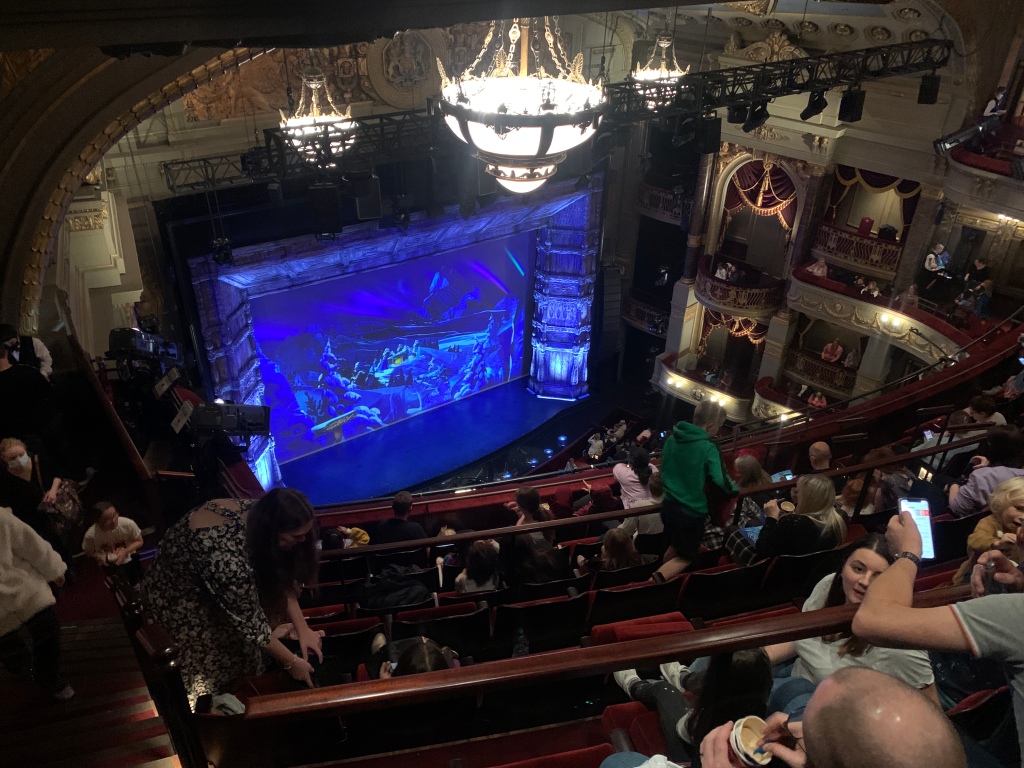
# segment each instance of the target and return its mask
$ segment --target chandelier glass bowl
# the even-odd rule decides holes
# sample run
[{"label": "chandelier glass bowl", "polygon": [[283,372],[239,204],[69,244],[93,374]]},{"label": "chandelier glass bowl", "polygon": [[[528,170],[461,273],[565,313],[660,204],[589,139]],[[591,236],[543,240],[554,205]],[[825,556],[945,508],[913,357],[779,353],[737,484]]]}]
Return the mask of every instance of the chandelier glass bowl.
[{"label": "chandelier glass bowl", "polygon": [[486,169],[505,188],[518,193],[533,191],[554,175],[567,152],[589,140],[597,130],[605,105],[605,95],[602,87],[586,82],[582,76],[582,54],[569,63],[546,16],[543,23],[546,34],[537,36],[547,42],[547,56],[558,73],[552,76],[536,63],[532,73],[526,73],[530,58],[538,58],[535,51],[526,50],[517,67],[515,42],[522,36],[527,38],[530,22],[515,20],[509,32],[507,51],[501,33],[493,66],[482,76],[473,75],[474,65],[482,60],[494,36],[493,23],[477,61],[458,78],[450,81],[439,61],[442,83],[439,105],[448,126],[457,137],[471,147]]}]

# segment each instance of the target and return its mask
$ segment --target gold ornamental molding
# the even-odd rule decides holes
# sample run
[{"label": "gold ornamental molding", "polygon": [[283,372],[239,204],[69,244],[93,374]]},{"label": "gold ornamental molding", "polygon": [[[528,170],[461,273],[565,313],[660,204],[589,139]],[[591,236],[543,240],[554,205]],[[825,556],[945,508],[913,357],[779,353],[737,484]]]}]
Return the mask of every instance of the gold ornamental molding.
[{"label": "gold ornamental molding", "polygon": [[777,62],[804,58],[808,56],[807,52],[790,41],[787,35],[778,30],[774,30],[766,40],[757,42],[745,47],[741,47],[742,41],[738,33],[734,33],[727,42],[724,48],[724,53],[730,55],[760,63]]},{"label": "gold ornamental molding", "polygon": [[105,205],[97,209],[86,209],[70,212],[65,218],[65,224],[69,231],[76,232],[100,230],[104,228],[110,217],[108,207]]}]

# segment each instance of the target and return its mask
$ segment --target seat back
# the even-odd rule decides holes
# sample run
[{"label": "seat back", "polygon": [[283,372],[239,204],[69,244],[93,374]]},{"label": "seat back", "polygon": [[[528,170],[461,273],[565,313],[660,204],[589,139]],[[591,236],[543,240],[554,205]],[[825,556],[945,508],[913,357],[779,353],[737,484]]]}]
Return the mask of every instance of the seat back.
[{"label": "seat back", "polygon": [[447,592],[437,594],[439,606],[443,606],[466,603],[474,603],[485,601],[490,607],[513,602],[513,591],[509,586],[501,589],[467,593]]},{"label": "seat back", "polygon": [[518,585],[516,593],[517,598],[516,602],[525,602],[563,596],[567,595],[570,588],[576,589],[577,593],[588,592],[593,576],[588,573],[580,576],[541,583],[526,583]]},{"label": "seat back", "polygon": [[634,566],[607,571],[602,569],[594,575],[593,589],[597,590],[602,589],[647,581],[661,564],[657,559],[652,559],[651,562],[641,564]]},{"label": "seat back", "polygon": [[760,589],[760,595],[765,606],[789,603],[796,598],[806,598],[820,579],[834,571],[845,558],[849,549],[843,548],[811,553],[803,555],[788,555],[780,556],[772,560]]},{"label": "seat back", "polygon": [[416,566],[424,569],[428,566],[427,551],[422,548],[411,549],[385,553],[373,554],[368,555],[368,562],[370,573],[379,574],[387,565]]},{"label": "seat back", "polygon": [[[333,676],[340,672],[348,673],[354,676],[357,666],[370,655],[370,645],[374,636],[379,633],[384,633],[384,624],[378,617],[371,617],[344,621],[331,622],[318,625],[316,628],[325,632],[322,642],[322,649],[324,656],[324,677]],[[320,684],[337,682],[333,680],[317,680]]]},{"label": "seat back", "polygon": [[581,556],[589,560],[590,558],[600,556],[603,544],[596,541],[580,541],[575,544],[572,553],[572,560],[574,567],[577,558]]},{"label": "seat back", "polygon": [[432,597],[418,603],[412,604],[391,606],[382,608],[367,608],[357,604],[355,608],[355,614],[357,618],[382,617],[395,614],[401,611],[424,609],[434,607],[434,599]]},{"label": "seat back", "polygon": [[679,601],[679,610],[691,620],[697,617],[707,620],[750,611],[766,606],[760,596],[760,588],[769,566],[769,561],[762,561],[749,566],[713,573],[690,573],[685,575]]},{"label": "seat back", "polygon": [[581,638],[586,635],[589,594],[583,593],[573,598],[563,597],[498,606],[495,610],[493,641],[494,652],[501,657],[510,656],[520,627],[525,631],[531,653],[578,646]]},{"label": "seat back", "polygon": [[658,583],[653,582],[598,590],[594,592],[588,622],[588,626],[614,623],[637,618],[673,612],[677,609],[677,602],[682,579],[674,579],[668,582]]},{"label": "seat back", "polygon": [[967,552],[967,540],[976,526],[989,512],[956,519],[936,521],[932,521],[932,532],[935,551],[934,563],[965,557]]},{"label": "seat back", "polygon": [[313,626],[314,625],[340,621],[346,618],[348,614],[348,606],[345,604],[336,604],[334,605],[328,605],[312,608],[304,609],[302,613],[308,625]]},{"label": "seat back", "polygon": [[347,581],[364,578],[367,574],[367,557],[344,557],[342,558],[333,558],[321,560],[319,564],[318,581],[322,583]]},{"label": "seat back", "polygon": [[396,640],[420,636],[428,637],[443,646],[448,646],[456,651],[462,656],[479,656],[489,644],[490,636],[490,609],[466,603],[422,610],[404,611],[397,614],[392,624],[392,638]]}]

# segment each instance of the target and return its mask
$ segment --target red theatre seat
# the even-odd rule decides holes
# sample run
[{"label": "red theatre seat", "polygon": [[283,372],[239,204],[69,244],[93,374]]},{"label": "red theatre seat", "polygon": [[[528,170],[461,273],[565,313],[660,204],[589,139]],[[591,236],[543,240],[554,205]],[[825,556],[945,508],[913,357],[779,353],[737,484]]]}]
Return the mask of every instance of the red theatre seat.
[{"label": "red theatre seat", "polygon": [[606,757],[610,756],[614,751],[610,744],[600,744],[594,746],[546,756],[534,758],[502,765],[494,768],[598,768]]},{"label": "red theatre seat", "polygon": [[666,754],[668,748],[661,730],[658,714],[639,702],[631,702],[624,704],[613,705],[606,708],[602,716],[602,729],[608,737],[614,729],[620,729],[626,732],[635,751],[645,755]]},{"label": "red theatre seat", "polygon": [[692,625],[679,611],[634,619],[608,624],[594,626],[591,631],[591,638],[594,644],[599,645],[638,639],[644,639],[669,635],[694,630]]}]

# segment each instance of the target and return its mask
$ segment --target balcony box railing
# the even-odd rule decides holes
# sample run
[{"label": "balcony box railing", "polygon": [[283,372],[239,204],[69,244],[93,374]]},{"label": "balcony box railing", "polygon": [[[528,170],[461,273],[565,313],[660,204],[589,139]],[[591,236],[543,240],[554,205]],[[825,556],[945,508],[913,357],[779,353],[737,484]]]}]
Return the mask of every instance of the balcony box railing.
[{"label": "balcony box railing", "polygon": [[670,190],[647,183],[640,183],[638,191],[637,210],[641,214],[654,219],[679,226],[683,222],[689,220],[692,203],[692,198],[685,197]]},{"label": "balcony box railing", "polygon": [[621,316],[624,322],[640,330],[665,339],[669,320],[669,313],[633,298],[626,298],[623,303]]},{"label": "balcony box railing", "polygon": [[720,403],[725,410],[729,421],[740,423],[746,421],[749,417],[753,391],[748,391],[739,395],[717,388],[691,372],[680,370],[677,366],[679,361],[676,353],[665,353],[657,358],[652,383],[666,393],[694,405],[706,399]]},{"label": "balcony box railing", "polygon": [[737,266],[749,275],[749,279],[734,283],[714,277],[710,267],[710,259],[704,256],[699,265],[695,285],[695,291],[702,304],[718,311],[737,317],[768,318],[784,303],[784,282],[765,275],[751,266],[736,262]]},{"label": "balcony box railing", "polygon": [[812,250],[812,255],[863,274],[889,278],[894,277],[902,251],[902,246],[896,243],[860,235],[853,231],[826,224],[820,224]]},{"label": "balcony box railing", "polygon": [[847,397],[852,393],[856,380],[856,371],[848,369],[839,364],[826,362],[817,355],[797,349],[789,349],[786,356],[785,371],[790,377],[836,396]]}]

